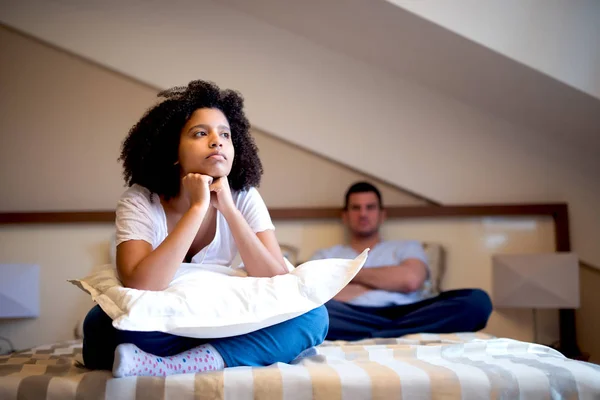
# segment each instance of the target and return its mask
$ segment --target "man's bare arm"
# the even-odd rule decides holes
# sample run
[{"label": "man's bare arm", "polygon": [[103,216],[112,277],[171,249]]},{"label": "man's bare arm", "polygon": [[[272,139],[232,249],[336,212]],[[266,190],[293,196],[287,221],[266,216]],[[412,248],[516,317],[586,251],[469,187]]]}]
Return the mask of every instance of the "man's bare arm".
[{"label": "man's bare arm", "polygon": [[411,258],[403,261],[400,265],[365,268],[361,269],[352,282],[360,284],[371,288],[396,292],[409,293],[419,290],[423,285],[427,277],[427,267],[420,259]]}]

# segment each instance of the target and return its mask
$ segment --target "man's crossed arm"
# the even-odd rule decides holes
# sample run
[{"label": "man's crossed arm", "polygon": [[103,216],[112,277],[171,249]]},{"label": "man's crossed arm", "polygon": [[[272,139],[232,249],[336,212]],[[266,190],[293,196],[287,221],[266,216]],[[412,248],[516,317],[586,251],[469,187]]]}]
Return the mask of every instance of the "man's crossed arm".
[{"label": "man's crossed arm", "polygon": [[427,267],[421,260],[414,258],[409,258],[404,260],[401,264],[393,266],[386,266],[366,268],[362,268],[352,281],[351,283],[362,285],[370,289],[377,289],[395,292],[408,293],[419,290],[423,285],[427,277]]},{"label": "man's crossed arm", "polygon": [[427,267],[421,260],[414,258],[410,258],[404,260],[401,264],[393,266],[387,266],[363,268],[347,286],[334,297],[335,300],[347,302],[371,290],[377,289],[395,292],[409,293],[419,290],[423,285],[427,277]]}]

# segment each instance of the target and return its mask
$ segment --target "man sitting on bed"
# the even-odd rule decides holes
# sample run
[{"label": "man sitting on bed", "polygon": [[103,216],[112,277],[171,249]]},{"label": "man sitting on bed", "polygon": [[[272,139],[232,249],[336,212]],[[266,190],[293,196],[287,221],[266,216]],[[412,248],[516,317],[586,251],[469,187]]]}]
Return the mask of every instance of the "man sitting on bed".
[{"label": "man sitting on bed", "polygon": [[349,232],[349,243],[318,251],[312,259],[337,258],[351,259],[357,257],[366,247],[371,249],[365,265],[352,281],[333,299],[326,304],[330,319],[328,340],[355,340],[372,337],[398,337],[413,333],[443,333],[477,331],[485,327],[492,310],[490,298],[484,291],[477,289],[467,289],[446,291],[435,297],[429,297],[421,290],[429,275],[425,253],[420,243],[413,241],[382,241],[379,230],[385,218],[381,195],[377,188],[367,182],[360,182],[351,186],[346,193],[343,220]]}]

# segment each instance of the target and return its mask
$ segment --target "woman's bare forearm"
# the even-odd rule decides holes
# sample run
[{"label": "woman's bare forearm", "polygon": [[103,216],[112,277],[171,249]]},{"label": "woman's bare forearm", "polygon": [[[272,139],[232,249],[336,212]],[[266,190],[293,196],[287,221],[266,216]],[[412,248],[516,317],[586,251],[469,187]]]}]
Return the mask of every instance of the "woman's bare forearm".
[{"label": "woman's bare forearm", "polygon": [[286,274],[288,272],[285,266],[283,259],[279,260],[274,257],[252,230],[239,210],[232,209],[227,211],[223,214],[227,221],[238,249],[246,270],[250,276],[257,277],[272,277],[276,275]]},{"label": "woman's bare forearm", "polygon": [[119,268],[120,275],[124,285],[132,288],[144,290],[163,290],[168,286],[187,254],[206,215],[208,207],[200,204],[190,207],[178,222],[173,230],[158,247],[145,256],[136,265]]}]

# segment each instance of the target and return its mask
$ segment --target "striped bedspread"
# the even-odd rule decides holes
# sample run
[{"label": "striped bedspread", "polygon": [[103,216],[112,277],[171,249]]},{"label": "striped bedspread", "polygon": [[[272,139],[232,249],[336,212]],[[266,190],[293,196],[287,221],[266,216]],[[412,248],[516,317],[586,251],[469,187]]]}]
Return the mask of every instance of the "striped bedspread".
[{"label": "striped bedspread", "polygon": [[25,399],[178,399],[269,399],[451,399],[600,399],[600,365],[567,359],[549,347],[505,339],[490,338],[482,334],[457,334],[445,335],[419,334],[396,339],[373,339],[356,342],[326,342],[292,364],[279,364],[262,368],[231,368],[221,372],[172,376],[167,378],[147,377],[114,379],[108,371],[89,371],[81,367],[81,341],[69,341],[0,357],[0,400]]}]

